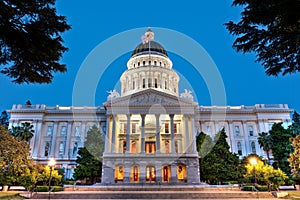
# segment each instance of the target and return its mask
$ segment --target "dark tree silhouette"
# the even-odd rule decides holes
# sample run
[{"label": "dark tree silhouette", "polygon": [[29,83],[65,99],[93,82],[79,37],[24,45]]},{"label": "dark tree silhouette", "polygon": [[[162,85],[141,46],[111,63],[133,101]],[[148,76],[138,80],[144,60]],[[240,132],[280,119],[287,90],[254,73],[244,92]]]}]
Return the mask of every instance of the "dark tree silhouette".
[{"label": "dark tree silhouette", "polygon": [[13,79],[13,82],[21,84],[22,83],[51,83],[53,78],[53,72],[66,72],[66,66],[58,62],[67,48],[62,45],[63,40],[60,34],[71,28],[66,21],[66,17],[57,15],[55,7],[55,0],[29,0],[23,1],[5,0],[0,2],[0,8],[1,12],[0,17],[0,66],[2,66],[1,73],[2,73]]}]

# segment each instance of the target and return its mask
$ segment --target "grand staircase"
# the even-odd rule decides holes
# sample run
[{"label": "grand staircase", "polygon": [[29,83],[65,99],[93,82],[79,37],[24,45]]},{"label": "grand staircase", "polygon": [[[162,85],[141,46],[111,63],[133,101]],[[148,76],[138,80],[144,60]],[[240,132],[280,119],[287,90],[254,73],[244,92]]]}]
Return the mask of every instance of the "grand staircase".
[{"label": "grand staircase", "polygon": [[[173,186],[165,187],[148,187],[150,186],[144,187],[139,186],[133,187],[110,187],[101,186],[97,187],[89,187],[65,188],[65,191],[52,193],[50,195],[50,199],[275,199],[271,193],[265,192],[245,192],[241,191],[237,188],[211,188],[187,186],[181,187]],[[33,195],[32,199],[49,199],[49,193],[37,193]]]}]

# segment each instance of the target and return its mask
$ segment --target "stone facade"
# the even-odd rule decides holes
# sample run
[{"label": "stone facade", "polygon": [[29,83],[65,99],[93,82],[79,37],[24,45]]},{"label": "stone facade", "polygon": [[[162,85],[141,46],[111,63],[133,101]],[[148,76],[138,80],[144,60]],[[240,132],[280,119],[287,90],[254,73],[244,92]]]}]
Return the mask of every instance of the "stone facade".
[{"label": "stone facade", "polygon": [[158,43],[154,41],[154,33],[149,29],[145,35],[147,40],[137,46],[127,64],[128,68],[121,77],[121,95],[115,90],[111,91],[103,107],[71,107],[61,106],[49,107],[45,105],[14,105],[9,111],[11,115],[10,122],[11,127],[23,122],[29,122],[34,125],[35,133],[30,142],[32,156],[37,163],[46,164],[50,158],[55,158],[58,167],[66,168],[66,178],[71,178],[75,167],[78,148],[83,146],[87,132],[92,125],[97,125],[105,136],[105,149],[103,157],[103,168],[102,183],[107,185],[116,184],[200,184],[200,177],[198,157],[195,140],[197,133],[202,131],[214,137],[223,127],[228,135],[227,141],[232,151],[240,155],[240,157],[253,153],[266,157],[265,153],[259,146],[257,139],[258,133],[269,131],[273,123],[281,122],[287,127],[290,123],[290,114],[292,110],[285,104],[257,104],[253,106],[198,106],[197,102],[193,102],[193,97],[188,90],[179,95],[178,87],[179,77],[172,67],[172,63],[163,47]]}]

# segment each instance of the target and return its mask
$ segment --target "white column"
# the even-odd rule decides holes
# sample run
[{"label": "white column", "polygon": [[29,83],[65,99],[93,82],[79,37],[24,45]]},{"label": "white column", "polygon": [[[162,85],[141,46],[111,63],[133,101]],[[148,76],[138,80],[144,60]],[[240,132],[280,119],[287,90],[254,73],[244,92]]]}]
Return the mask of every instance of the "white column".
[{"label": "white column", "polygon": [[54,122],[53,132],[51,138],[52,136],[51,141],[51,147],[50,152],[51,150],[50,157],[55,158],[56,146],[56,140],[58,129],[58,122]]},{"label": "white column", "polygon": [[109,153],[109,149],[111,148],[109,148],[110,140],[109,142],[110,134],[110,115],[107,115],[106,123],[106,127],[105,140],[105,153]]},{"label": "white column", "polygon": [[42,136],[43,138],[42,127],[42,121],[37,120],[35,124],[35,130],[34,137],[35,135],[34,141],[32,140],[34,142],[33,146],[34,144],[33,151],[34,149],[33,153],[33,157],[38,157],[38,154],[37,156],[40,146],[41,148],[41,143],[40,143]]},{"label": "white column", "polygon": [[146,114],[141,114],[142,121],[141,126],[141,153],[145,153],[145,120]]},{"label": "white column", "polygon": [[69,121],[67,127],[68,127],[66,136],[64,137],[66,137],[66,141],[64,142],[66,142],[65,147],[65,153],[64,157],[67,158],[69,157],[71,150],[72,152],[70,145],[71,138],[72,132],[73,122],[71,121]]},{"label": "white column", "polygon": [[247,131],[247,125],[246,121],[242,121],[243,130],[244,138],[246,145],[245,144],[246,150],[245,155],[247,155],[251,153],[252,153],[250,145],[249,136],[248,132]]},{"label": "white column", "polygon": [[171,133],[171,153],[174,154],[175,152],[175,142],[174,127],[174,114],[171,114],[169,115],[170,119]]},{"label": "white column", "polygon": [[160,147],[161,149],[160,144],[160,131],[159,120],[160,116],[159,114],[155,114],[156,120],[156,153],[160,153]]},{"label": "white column", "polygon": [[127,123],[126,138],[126,153],[130,153],[130,140],[131,124],[131,115],[129,114],[125,115],[127,116]]},{"label": "white column", "polygon": [[191,116],[191,128],[192,134],[191,132],[192,140],[192,152],[195,153],[197,152],[196,141],[196,137],[195,122],[194,117],[196,116],[192,115]]},{"label": "white column", "polygon": [[232,120],[228,121],[229,125],[229,131],[231,142],[231,149],[232,153],[233,153],[237,152],[235,146],[237,145],[235,145],[234,130],[232,121],[230,121]]},{"label": "white column", "polygon": [[186,145],[185,150],[186,148],[185,152],[188,153],[190,152],[190,140],[189,133],[188,120],[188,116],[186,115],[184,115],[185,127],[185,133]]},{"label": "white column", "polygon": [[112,135],[111,148],[111,152],[114,153],[115,153],[116,149],[115,140],[115,136],[116,132],[115,134],[116,128],[116,115],[113,115],[112,120]]}]

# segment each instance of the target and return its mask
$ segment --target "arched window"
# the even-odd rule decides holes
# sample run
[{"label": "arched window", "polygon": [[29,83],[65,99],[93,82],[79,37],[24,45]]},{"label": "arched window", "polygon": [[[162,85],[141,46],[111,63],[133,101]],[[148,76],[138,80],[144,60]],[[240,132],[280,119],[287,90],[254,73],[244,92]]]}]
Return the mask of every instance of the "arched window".
[{"label": "arched window", "polygon": [[152,183],[156,182],[156,171],[154,166],[147,166],[146,169],[146,182],[148,183]]},{"label": "arched window", "polygon": [[177,172],[178,182],[187,182],[186,171],[186,166],[183,164],[179,164],[177,167]]},{"label": "arched window", "polygon": [[124,169],[123,165],[117,165],[115,168],[115,183],[123,183],[124,181]]},{"label": "arched window", "polygon": [[139,182],[140,176],[139,167],[138,165],[134,165],[131,167],[130,174],[131,172],[130,177],[130,182],[137,183]]},{"label": "arched window", "polygon": [[157,66],[157,61],[154,61],[154,66]]},{"label": "arched window", "polygon": [[251,149],[253,154],[256,154],[256,149],[255,142],[253,140],[251,143]]},{"label": "arched window", "polygon": [[242,147],[241,142],[237,142],[238,155],[242,156],[240,155],[242,155]]},{"label": "arched window", "polygon": [[50,143],[48,142],[47,141],[45,145],[44,156],[48,156],[49,154],[50,147]]},{"label": "arched window", "polygon": [[163,166],[162,171],[162,181],[163,183],[167,183],[171,181],[171,166],[169,165],[165,165],[167,166]]}]

